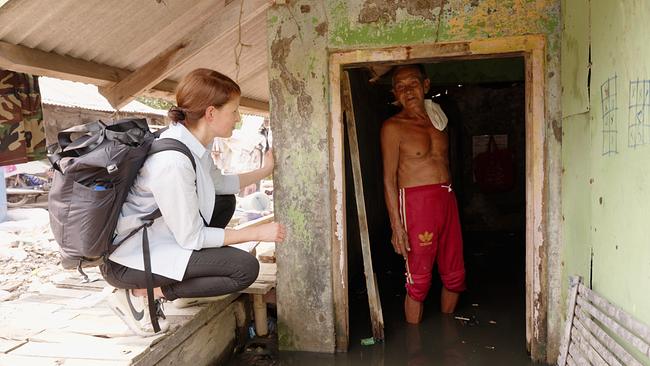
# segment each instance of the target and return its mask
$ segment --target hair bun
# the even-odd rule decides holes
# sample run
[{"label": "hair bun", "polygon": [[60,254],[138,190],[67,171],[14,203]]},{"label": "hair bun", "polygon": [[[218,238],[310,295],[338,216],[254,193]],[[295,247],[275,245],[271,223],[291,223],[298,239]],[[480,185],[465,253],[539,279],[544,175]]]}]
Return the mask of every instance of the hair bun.
[{"label": "hair bun", "polygon": [[169,109],[168,113],[168,117],[174,122],[178,122],[183,121],[186,119],[186,115],[182,108],[175,106],[174,106]]}]

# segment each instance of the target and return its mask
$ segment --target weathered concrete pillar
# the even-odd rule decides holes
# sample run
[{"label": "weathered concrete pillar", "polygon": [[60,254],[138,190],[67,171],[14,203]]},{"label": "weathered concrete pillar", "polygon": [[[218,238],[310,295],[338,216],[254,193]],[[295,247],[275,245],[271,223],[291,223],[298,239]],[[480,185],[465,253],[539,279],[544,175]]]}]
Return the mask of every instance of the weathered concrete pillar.
[{"label": "weathered concrete pillar", "polygon": [[275,213],[277,220],[287,225],[288,241],[277,246],[278,282],[277,290],[280,349],[289,350],[335,352],[332,286],[330,204],[329,200],[330,182],[329,173],[327,55],[326,24],[322,20],[327,18],[324,3],[307,2],[301,5],[293,1],[288,5],[277,5],[270,9],[268,15],[269,26],[268,39],[270,54],[269,64],[271,121],[274,137],[276,164],[274,175]]}]

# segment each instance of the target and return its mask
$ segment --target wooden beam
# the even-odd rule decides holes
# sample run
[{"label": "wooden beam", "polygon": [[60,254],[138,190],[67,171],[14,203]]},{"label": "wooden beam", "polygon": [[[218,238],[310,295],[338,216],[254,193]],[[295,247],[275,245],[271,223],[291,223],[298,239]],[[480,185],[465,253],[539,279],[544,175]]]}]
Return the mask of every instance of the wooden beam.
[{"label": "wooden beam", "polygon": [[[34,75],[38,75],[103,86],[109,86],[127,77],[131,71],[54,53],[0,41],[0,68]],[[152,88],[164,93],[173,93],[177,83],[170,80],[163,80]]]},{"label": "wooden beam", "polygon": [[[29,74],[45,76],[96,85],[100,87],[113,85],[131,74],[131,71],[92,62],[80,59],[48,52],[0,41],[0,68]],[[172,80],[162,80],[150,89],[142,92],[142,94],[167,100],[174,101],[174,93],[177,83]],[[268,102],[242,97],[241,102],[242,112],[247,113],[267,115],[269,110]]]},{"label": "wooden beam", "polygon": [[205,48],[217,42],[222,41],[238,30],[241,10],[243,14],[241,18],[241,24],[248,22],[266,10],[271,4],[266,0],[237,0],[230,3],[223,8],[215,9],[221,15],[210,18],[191,31],[189,36],[172,45],[134,72],[111,87],[101,87],[100,91],[114,108],[118,109],[128,103],[145,90],[157,84]]}]

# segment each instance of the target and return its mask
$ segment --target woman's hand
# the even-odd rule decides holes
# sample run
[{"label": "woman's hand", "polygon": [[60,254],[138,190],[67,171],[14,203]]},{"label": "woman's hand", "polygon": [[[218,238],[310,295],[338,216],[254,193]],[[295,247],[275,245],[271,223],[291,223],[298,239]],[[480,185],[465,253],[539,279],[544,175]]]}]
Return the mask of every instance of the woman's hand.
[{"label": "woman's hand", "polygon": [[257,230],[256,236],[256,240],[268,242],[282,242],[286,235],[286,230],[283,224],[275,222],[268,223],[264,224],[255,227]]},{"label": "woman's hand", "polygon": [[264,155],[262,168],[270,174],[272,173],[274,166],[274,164],[273,149],[269,149]]}]

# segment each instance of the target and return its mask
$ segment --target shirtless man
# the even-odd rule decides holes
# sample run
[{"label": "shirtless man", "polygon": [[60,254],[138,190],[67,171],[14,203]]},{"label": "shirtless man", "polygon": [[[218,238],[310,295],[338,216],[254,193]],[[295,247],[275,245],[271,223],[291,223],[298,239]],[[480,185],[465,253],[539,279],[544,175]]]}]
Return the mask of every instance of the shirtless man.
[{"label": "shirtless man", "polygon": [[392,242],[395,252],[405,258],[407,273],[405,308],[406,322],[414,324],[421,322],[423,303],[431,284],[432,268],[436,258],[443,285],[441,299],[441,309],[443,313],[453,313],[460,293],[465,289],[465,275],[461,232],[455,196],[451,188],[448,153],[448,136],[443,124],[436,124],[427,113],[424,96],[431,85],[420,65],[405,65],[396,67],[393,74],[393,92],[402,109],[399,113],[384,122],[381,131],[381,142],[384,172],[384,187],[386,203],[392,228]]}]

